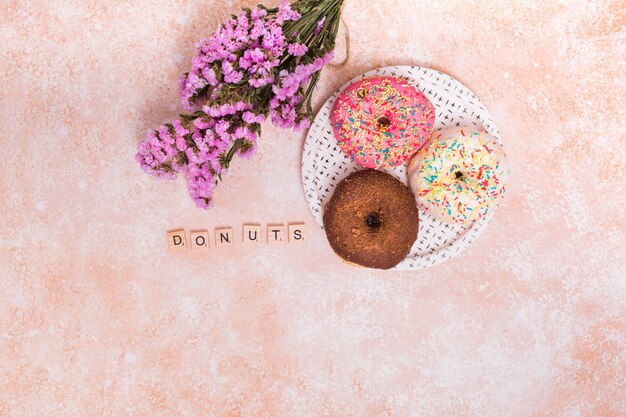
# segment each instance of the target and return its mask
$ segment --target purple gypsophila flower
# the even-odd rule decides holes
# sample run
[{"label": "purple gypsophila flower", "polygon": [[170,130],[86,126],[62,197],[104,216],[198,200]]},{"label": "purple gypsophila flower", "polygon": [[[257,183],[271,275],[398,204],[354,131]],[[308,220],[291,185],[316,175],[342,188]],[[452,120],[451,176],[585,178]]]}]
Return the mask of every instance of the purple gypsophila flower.
[{"label": "purple gypsophila flower", "polygon": [[158,178],[171,179],[176,178],[177,171],[174,165],[175,158],[179,155],[179,150],[174,146],[175,138],[165,124],[156,130],[149,131],[145,139],[138,144],[136,156],[135,157],[143,171]]},{"label": "purple gypsophila flower", "polygon": [[288,46],[288,50],[289,54],[294,55],[292,56],[300,57],[306,54],[308,50],[308,48],[306,45],[298,43],[293,43]]},{"label": "purple gypsophila flower", "polygon": [[276,21],[280,24],[286,21],[294,21],[298,20],[302,16],[298,12],[293,10],[289,1],[287,0],[283,0],[279,6],[279,10],[276,16]]},{"label": "purple gypsophila flower", "polygon": [[[253,9],[249,14],[243,13],[221,25],[213,34],[199,43],[190,71],[179,80],[179,92],[182,104],[187,110],[195,110],[199,100],[213,99],[217,90],[221,89],[221,84],[237,85],[243,80],[253,88],[261,88],[274,82],[275,76],[273,69],[280,65],[280,57],[285,54],[287,43],[283,34],[282,23],[299,19],[300,15],[292,9],[288,2],[282,3],[276,16],[266,19],[267,11],[260,8]],[[304,50],[302,46],[295,46],[291,49],[299,55]]]},{"label": "purple gypsophila flower", "polygon": [[323,26],[326,20],[326,16],[322,17],[317,23],[316,28],[314,31],[314,35],[316,36],[320,34]]},{"label": "purple gypsophila flower", "polygon": [[330,52],[324,56],[316,59],[311,63],[297,65],[293,72],[283,71],[279,72],[279,80],[272,88],[273,96],[270,100],[270,114],[272,122],[277,126],[283,128],[293,128],[297,130],[308,127],[310,122],[304,122],[304,115],[299,115],[296,109],[303,99],[302,94],[303,87],[311,80],[312,75],[321,70],[327,63],[331,61],[334,55]]},{"label": "purple gypsophila flower", "polygon": [[252,9],[250,14],[250,18],[255,21],[260,19],[266,16],[267,15],[267,11],[264,9],[257,7],[256,7]]},{"label": "purple gypsophila flower", "polygon": [[216,183],[215,177],[212,173],[212,168],[210,163],[205,162],[200,164],[196,163],[190,163],[187,173],[187,182],[189,194],[197,206],[204,209],[211,207],[213,203],[212,198]]}]

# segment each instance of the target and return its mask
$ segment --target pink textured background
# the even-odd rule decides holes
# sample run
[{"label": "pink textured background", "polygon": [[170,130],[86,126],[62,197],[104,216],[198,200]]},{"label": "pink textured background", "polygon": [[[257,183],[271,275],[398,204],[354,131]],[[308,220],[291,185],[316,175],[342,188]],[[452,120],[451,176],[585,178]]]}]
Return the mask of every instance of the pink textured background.
[{"label": "pink textured background", "polygon": [[[472,88],[488,106],[502,133],[514,174],[505,203],[480,241],[454,260],[422,272],[382,272],[348,267],[336,258],[310,214],[301,187],[299,165],[304,134],[280,131],[266,124],[258,156],[251,162],[237,160],[216,195],[216,208],[206,213],[193,207],[182,182],[159,182],[141,173],[133,158],[137,140],[148,130],[178,113],[177,78],[190,62],[195,42],[228,14],[254,1],[181,0],[101,1],[64,0],[0,1],[0,221],[0,416],[314,416],[318,417],[553,416],[626,416],[625,384],[626,204],[625,151],[626,15],[623,1],[521,2],[362,1],[346,0],[344,15],[352,35],[352,60],[346,68],[325,70],[316,95],[317,105],[345,80],[367,70],[390,64],[424,65],[445,71]],[[241,247],[205,253],[167,253],[164,232],[172,227],[196,228],[300,220],[309,224],[309,243],[304,247]]]}]

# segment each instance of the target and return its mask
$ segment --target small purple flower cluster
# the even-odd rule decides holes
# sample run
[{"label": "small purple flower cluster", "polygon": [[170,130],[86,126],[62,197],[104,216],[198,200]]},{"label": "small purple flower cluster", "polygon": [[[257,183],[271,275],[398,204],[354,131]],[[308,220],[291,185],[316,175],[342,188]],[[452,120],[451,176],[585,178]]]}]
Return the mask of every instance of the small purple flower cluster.
[{"label": "small purple flower cluster", "polygon": [[[210,36],[199,43],[189,71],[179,79],[180,98],[184,108],[192,112],[149,132],[146,138],[139,143],[136,158],[144,172],[159,178],[174,179],[179,174],[186,174],[189,193],[198,207],[207,208],[212,205],[212,196],[217,182],[227,170],[234,154],[248,159],[254,154],[261,129],[260,125],[269,115],[274,124],[282,128],[302,129],[309,127],[311,114],[301,108],[310,97],[311,87],[304,93],[306,85],[315,83],[312,77],[333,58],[331,48],[318,45],[312,48],[326,21],[325,3],[337,4],[334,16],[338,16],[341,0],[298,0],[296,10],[285,0],[275,10],[259,6],[251,10],[245,10],[222,25]],[[299,26],[301,15],[300,9],[311,16]]]},{"label": "small purple flower cluster", "polygon": [[138,151],[136,155],[136,159],[139,163],[143,171],[156,177],[168,179],[172,179],[176,178],[178,172],[184,172],[186,168],[182,152],[186,149],[187,145],[185,138],[189,131],[183,126],[178,118],[170,124],[166,124],[160,127],[156,130],[150,131],[145,139],[138,144]]},{"label": "small purple flower cluster", "polygon": [[311,63],[307,64],[300,64],[296,66],[295,70],[291,72],[284,70],[279,73],[279,80],[272,88],[273,95],[270,101],[270,114],[272,122],[277,126],[283,128],[294,128],[297,130],[310,127],[309,115],[305,112],[299,112],[298,108],[303,99],[303,87],[311,81],[311,77],[333,59],[333,52],[331,51],[324,56],[316,59]]},{"label": "small purple flower cluster", "polygon": [[222,116],[218,119],[204,116],[193,119],[177,119],[150,132],[145,140],[139,143],[136,158],[144,172],[160,178],[175,179],[178,173],[186,173],[189,193],[198,207],[207,208],[212,204],[211,199],[217,178],[226,172],[228,165],[223,156],[227,152],[232,149],[233,143],[237,143],[236,150],[241,157],[250,158],[254,151],[260,130],[260,122],[266,118],[262,115],[258,115],[248,110],[231,113],[231,108],[217,110]]},{"label": "small purple flower cluster", "polygon": [[197,48],[197,55],[193,58],[191,70],[179,79],[179,88],[182,104],[188,110],[194,110],[199,99],[208,98],[212,101],[220,98],[218,92],[226,86],[234,86],[245,87],[246,82],[252,88],[261,88],[274,82],[275,76],[275,68],[279,66],[286,50],[289,54],[299,57],[306,53],[307,46],[297,43],[289,44],[283,33],[283,23],[290,21],[297,21],[301,17],[299,13],[293,10],[287,1],[282,1],[276,16],[269,16],[266,9],[257,7],[248,12],[244,11],[218,28],[211,36],[201,41]]}]

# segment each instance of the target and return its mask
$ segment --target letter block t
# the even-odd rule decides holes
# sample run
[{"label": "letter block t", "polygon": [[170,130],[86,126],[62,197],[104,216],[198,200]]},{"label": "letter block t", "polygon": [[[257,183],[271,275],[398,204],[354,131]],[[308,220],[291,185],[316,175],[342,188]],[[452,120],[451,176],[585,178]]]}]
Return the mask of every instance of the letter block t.
[{"label": "letter block t", "polygon": [[269,244],[280,244],[285,242],[285,226],[281,224],[282,225],[268,225],[267,230],[267,238]]}]

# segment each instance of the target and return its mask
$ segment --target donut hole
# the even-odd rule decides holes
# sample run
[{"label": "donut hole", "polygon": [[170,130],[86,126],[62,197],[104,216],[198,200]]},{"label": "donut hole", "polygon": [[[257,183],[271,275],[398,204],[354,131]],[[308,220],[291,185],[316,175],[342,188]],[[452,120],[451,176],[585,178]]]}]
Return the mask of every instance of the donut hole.
[{"label": "donut hole", "polygon": [[381,227],[381,220],[379,214],[374,212],[367,215],[365,219],[365,222],[368,227],[375,230]]},{"label": "donut hole", "polygon": [[460,179],[465,175],[460,171],[456,171],[455,174],[456,179]]},{"label": "donut hole", "polygon": [[391,121],[386,117],[384,116],[377,118],[377,123],[380,128],[385,128],[391,125]]}]

